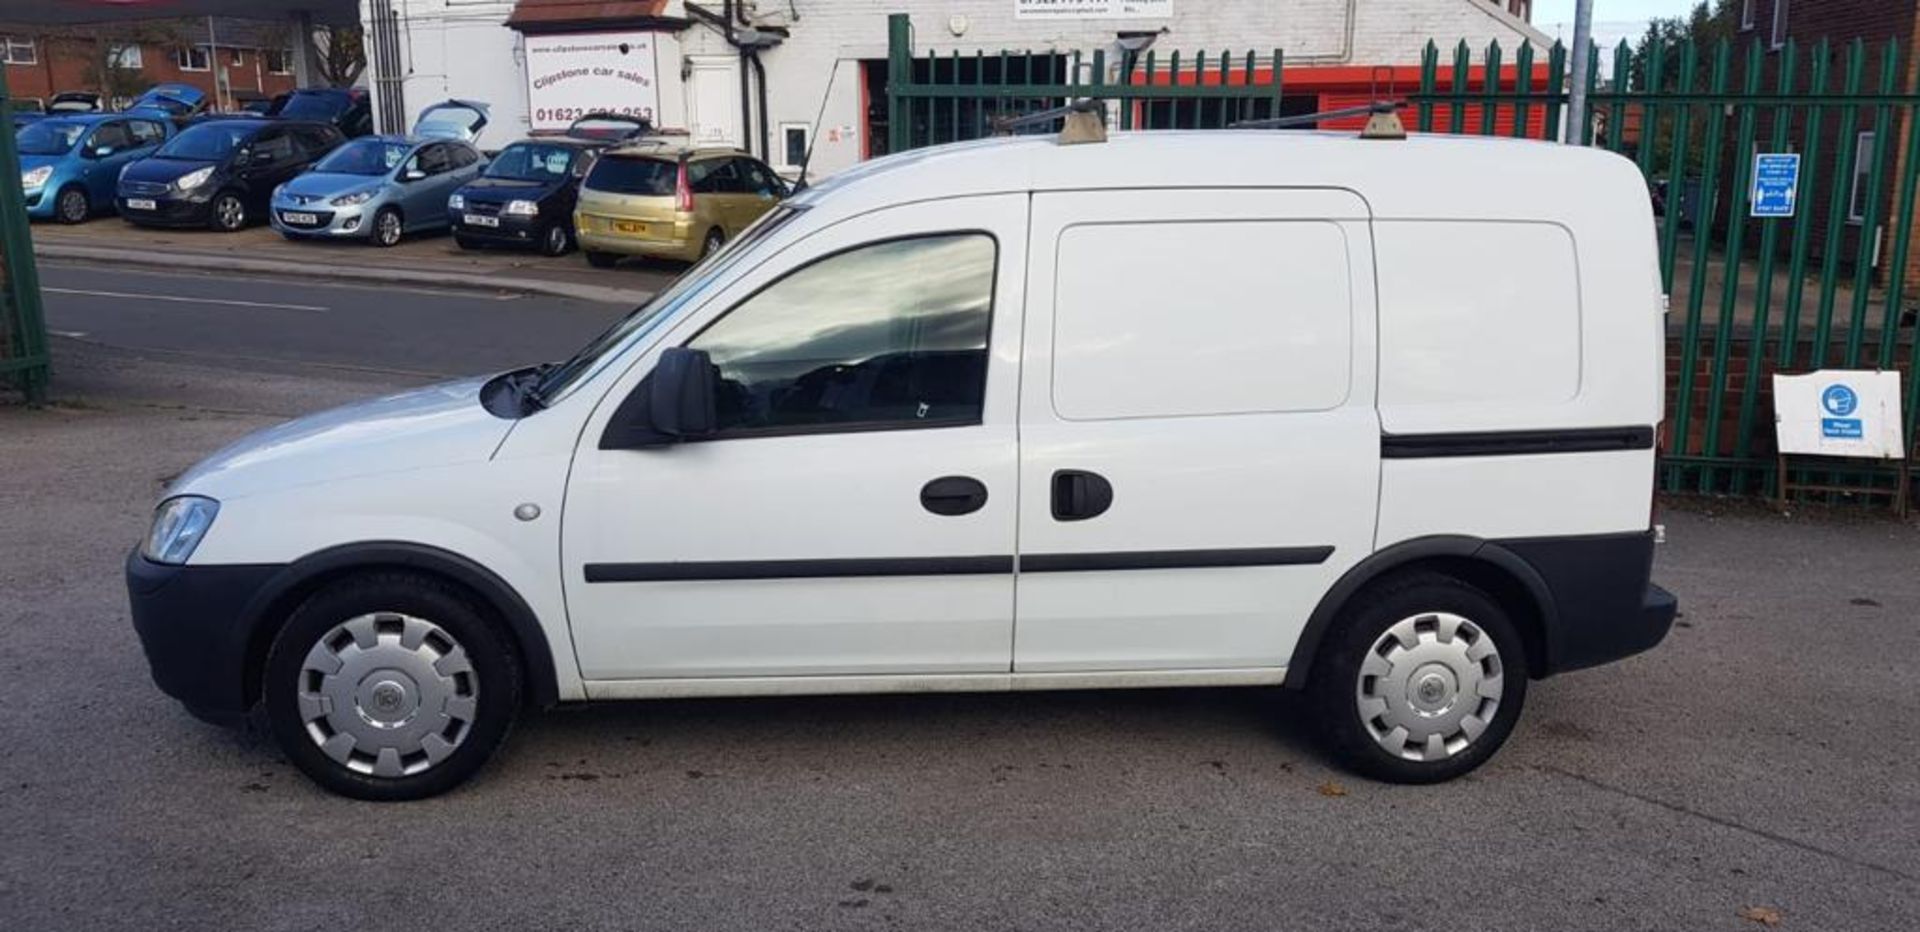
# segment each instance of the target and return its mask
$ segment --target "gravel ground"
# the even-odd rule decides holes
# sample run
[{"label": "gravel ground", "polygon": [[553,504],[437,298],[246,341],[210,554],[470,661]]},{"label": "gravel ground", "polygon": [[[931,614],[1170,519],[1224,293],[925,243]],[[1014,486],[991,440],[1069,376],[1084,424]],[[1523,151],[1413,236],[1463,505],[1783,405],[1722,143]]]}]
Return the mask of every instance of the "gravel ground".
[{"label": "gravel ground", "polygon": [[1509,746],[1478,773],[1444,786],[1402,789],[1333,772],[1309,741],[1294,697],[1270,689],[691,701],[585,707],[526,717],[494,764],[466,789],[427,803],[377,806],[322,794],[258,739],[201,725],[152,687],[127,617],[120,567],[164,481],[223,442],[282,417],[405,384],[396,376],[286,366],[218,367],[61,343],[59,380],[68,404],[0,411],[0,777],[0,929],[320,928],[1107,929],[1764,929],[1896,929],[1920,925],[1920,772],[1905,755],[1919,719],[1920,528],[1854,513],[1842,520],[1695,503],[1671,509],[1657,577],[1682,599],[1683,619],[1665,645],[1640,658],[1539,683]]}]

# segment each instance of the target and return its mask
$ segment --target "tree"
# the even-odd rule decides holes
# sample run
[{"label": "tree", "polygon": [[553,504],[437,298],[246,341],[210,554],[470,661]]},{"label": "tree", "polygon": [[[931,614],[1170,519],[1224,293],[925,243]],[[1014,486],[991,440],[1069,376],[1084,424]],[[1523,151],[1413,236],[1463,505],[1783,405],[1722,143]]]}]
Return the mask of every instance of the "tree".
[{"label": "tree", "polygon": [[137,21],[76,24],[49,28],[44,34],[50,46],[61,45],[86,61],[81,77],[87,89],[102,95],[104,104],[113,106],[146,90],[150,83],[144,74],[138,57],[141,46],[175,47],[185,43],[184,24],[177,20]]},{"label": "tree", "polygon": [[[307,48],[312,69],[311,79],[332,87],[348,87],[358,80],[366,65],[362,28],[356,24],[345,26],[318,26],[307,39]],[[266,41],[291,50],[296,40],[295,30],[285,25],[276,25],[265,32]]]}]

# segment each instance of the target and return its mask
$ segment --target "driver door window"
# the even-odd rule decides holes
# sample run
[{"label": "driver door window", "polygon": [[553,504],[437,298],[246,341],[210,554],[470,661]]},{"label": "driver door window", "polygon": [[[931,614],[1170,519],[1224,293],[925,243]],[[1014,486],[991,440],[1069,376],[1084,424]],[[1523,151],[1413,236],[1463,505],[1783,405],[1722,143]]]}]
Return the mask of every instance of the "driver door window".
[{"label": "driver door window", "polygon": [[991,236],[969,233],[904,239],[861,247],[828,257],[791,274],[742,303],[695,338],[688,346],[707,351],[718,373],[716,437],[957,426],[981,423],[996,253]]},{"label": "driver door window", "polygon": [[131,135],[125,123],[115,122],[101,125],[92,134],[86,146],[88,154],[96,154],[101,149],[109,150],[103,157],[120,154],[132,147]]}]

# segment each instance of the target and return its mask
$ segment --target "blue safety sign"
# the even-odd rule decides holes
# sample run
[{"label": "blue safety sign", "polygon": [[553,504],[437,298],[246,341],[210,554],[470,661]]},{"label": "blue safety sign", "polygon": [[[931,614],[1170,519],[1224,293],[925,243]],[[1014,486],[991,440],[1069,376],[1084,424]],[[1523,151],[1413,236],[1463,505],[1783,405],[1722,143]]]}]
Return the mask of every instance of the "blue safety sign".
[{"label": "blue safety sign", "polygon": [[1821,403],[1827,414],[1833,416],[1821,418],[1822,433],[1825,438],[1857,440],[1864,437],[1862,419],[1850,417],[1858,407],[1858,395],[1845,383],[1835,383],[1826,387],[1821,394]]},{"label": "blue safety sign", "polygon": [[1762,153],[1755,156],[1752,190],[1750,194],[1750,215],[1754,217],[1791,217],[1795,216],[1800,168],[1800,155],[1796,153]]}]

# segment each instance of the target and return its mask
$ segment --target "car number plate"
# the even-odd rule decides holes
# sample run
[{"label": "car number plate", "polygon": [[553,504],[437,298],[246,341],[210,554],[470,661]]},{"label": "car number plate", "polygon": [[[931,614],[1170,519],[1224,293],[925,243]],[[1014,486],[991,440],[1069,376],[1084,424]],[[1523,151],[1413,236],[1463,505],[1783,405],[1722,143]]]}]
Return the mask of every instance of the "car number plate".
[{"label": "car number plate", "polygon": [[153,210],[157,208],[156,202],[152,199],[130,198],[126,202],[128,207],[141,210]]},{"label": "car number plate", "polygon": [[643,234],[646,232],[646,224],[638,222],[626,221],[616,221],[614,224],[615,230],[622,233]]},{"label": "car number plate", "polygon": [[464,214],[463,220],[466,224],[474,226],[489,227],[497,227],[500,221],[495,217],[473,214]]},{"label": "car number plate", "polygon": [[313,225],[318,223],[318,218],[316,214],[303,212],[283,212],[282,217],[285,222],[292,224]]}]

